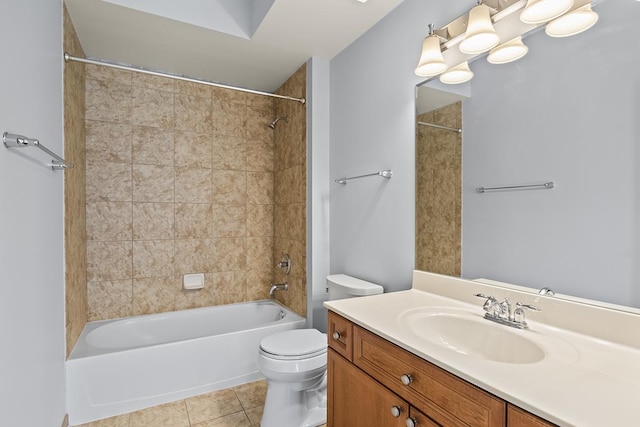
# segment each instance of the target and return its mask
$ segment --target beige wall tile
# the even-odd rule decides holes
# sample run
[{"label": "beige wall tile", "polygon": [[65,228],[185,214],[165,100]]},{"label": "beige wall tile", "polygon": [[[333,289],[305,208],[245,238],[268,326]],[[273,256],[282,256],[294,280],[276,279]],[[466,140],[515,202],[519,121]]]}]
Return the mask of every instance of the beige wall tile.
[{"label": "beige wall tile", "polygon": [[247,210],[247,235],[251,237],[257,237],[274,236],[274,205],[270,204],[259,205],[249,204]]},{"label": "beige wall tile", "polygon": [[116,83],[126,85],[130,85],[132,81],[132,77],[133,73],[131,71],[121,70],[103,66],[90,64],[86,64],[86,79],[92,79],[108,83]]},{"label": "beige wall tile", "polygon": [[95,202],[86,204],[86,218],[87,240],[131,240],[132,236],[132,204],[129,202]]},{"label": "beige wall tile", "polygon": [[212,206],[209,204],[186,204],[180,203],[175,205],[176,231],[175,235],[177,239],[202,239],[212,237]]},{"label": "beige wall tile", "polygon": [[86,80],[86,96],[85,100],[86,106],[86,110],[85,115],[87,120],[93,120],[123,123],[130,123],[131,111],[131,86],[121,84],[112,82],[107,83],[88,78]]},{"label": "beige wall tile", "polygon": [[176,299],[180,290],[175,276],[160,277],[133,279],[133,303],[132,307],[133,315],[139,315],[174,311],[176,306]]},{"label": "beige wall tile", "polygon": [[137,202],[174,202],[174,169],[171,167],[152,165],[142,165],[134,164],[132,168],[133,170],[133,200]]},{"label": "beige wall tile", "polygon": [[215,304],[217,305],[237,303],[247,301],[246,282],[246,277],[245,272],[235,271],[233,272],[229,272],[213,273],[206,276],[210,277],[215,293]]},{"label": "beige wall tile", "polygon": [[144,278],[166,276],[173,276],[174,240],[152,240],[148,241],[133,241],[133,278]]},{"label": "beige wall tile", "polygon": [[214,269],[208,271],[216,271],[220,272],[225,271],[241,271],[245,269],[247,256],[246,243],[246,238],[219,238],[214,240],[215,254],[215,262]]},{"label": "beige wall tile", "polygon": [[87,161],[92,162],[100,162],[104,161],[111,162],[115,162],[130,163],[132,150],[131,126],[127,124],[114,123],[91,120],[86,120],[86,151]]},{"label": "beige wall tile", "polygon": [[247,158],[246,162],[248,171],[263,172],[274,172],[274,145],[273,140],[250,140],[247,145]]},{"label": "beige wall tile", "polygon": [[180,275],[198,273],[203,273],[213,271],[212,266],[216,261],[215,245],[213,241],[209,239],[190,239],[186,240],[175,240],[175,254],[174,258],[175,268],[175,274]]},{"label": "beige wall tile", "polygon": [[132,241],[105,242],[101,241],[87,241],[87,281],[102,281],[130,279],[132,274]]},{"label": "beige wall tile", "polygon": [[212,189],[212,200],[214,204],[244,204],[247,200],[247,178],[246,173],[238,171],[227,171],[213,170]]},{"label": "beige wall tile", "polygon": [[268,269],[275,265],[274,256],[278,257],[282,254],[274,254],[274,239],[271,237],[252,237],[247,239],[247,265],[252,269]]},{"label": "beige wall tile", "polygon": [[87,163],[86,192],[86,199],[88,203],[92,202],[107,201],[132,201],[132,180],[131,165],[122,163],[99,162],[97,163]]},{"label": "beige wall tile", "polygon": [[[271,141],[274,137],[274,129],[272,129],[268,126],[275,118],[272,110],[259,108],[250,105],[247,109],[246,132],[246,138],[253,140],[264,140]],[[276,126],[279,127],[285,127],[289,124],[284,120],[280,120]]]},{"label": "beige wall tile", "polygon": [[248,202],[254,204],[269,204],[273,203],[274,197],[274,179],[273,174],[268,173],[250,172],[247,175],[247,192]]},{"label": "beige wall tile", "polygon": [[212,87],[211,91],[214,102],[230,102],[242,104],[247,104],[248,99],[253,99],[256,95],[249,94],[245,92],[217,87]]},{"label": "beige wall tile", "polygon": [[213,205],[212,218],[212,235],[215,237],[242,237],[247,235],[247,210],[245,205]]},{"label": "beige wall tile", "polygon": [[246,137],[247,115],[247,105],[230,102],[218,101],[214,100],[212,104],[213,119],[212,122],[212,129],[215,134],[219,134],[231,136]]},{"label": "beige wall tile", "polygon": [[145,74],[134,72],[132,75],[132,85],[135,86],[164,91],[173,92],[175,91],[175,84],[176,80],[169,78]]},{"label": "beige wall tile", "polygon": [[175,125],[176,129],[191,131],[201,133],[211,132],[212,126],[212,114],[211,99],[185,95],[183,94],[175,94]]},{"label": "beige wall tile", "polygon": [[185,95],[196,97],[206,98],[210,99],[212,96],[211,94],[212,88],[211,86],[190,82],[177,80],[175,83],[175,92]]},{"label": "beige wall tile", "polygon": [[174,238],[174,203],[133,203],[133,240],[147,240],[170,239]]},{"label": "beige wall tile", "polygon": [[254,107],[273,111],[275,107],[275,102],[273,97],[266,96],[262,95],[251,95],[247,97],[247,105]]},{"label": "beige wall tile", "polygon": [[265,299],[269,299],[270,297],[268,293],[271,283],[273,283],[273,268],[271,265],[267,268],[259,269],[255,269],[250,264],[246,276],[247,300],[252,301]]},{"label": "beige wall tile", "polygon": [[175,167],[203,168],[212,168],[212,143],[211,136],[207,134],[184,131],[175,131]]},{"label": "beige wall tile", "polygon": [[91,321],[127,317],[132,315],[132,280],[122,280],[120,281],[89,281],[87,286],[89,310],[88,320]]},{"label": "beige wall tile", "polygon": [[133,163],[140,164],[147,164],[171,166],[174,164],[174,131],[157,128],[137,126],[133,126],[132,131],[132,151]]},{"label": "beige wall tile", "polygon": [[140,87],[133,87],[132,92],[132,123],[138,125],[156,127],[167,129],[173,128],[174,122],[174,94],[171,92],[156,90]]},{"label": "beige wall tile", "polygon": [[212,168],[220,170],[230,170],[241,171],[245,170],[247,166],[248,156],[251,155],[248,149],[246,138],[214,134],[212,140]]},{"label": "beige wall tile", "polygon": [[212,203],[211,191],[212,185],[212,169],[175,168],[176,177],[175,184],[176,203]]}]

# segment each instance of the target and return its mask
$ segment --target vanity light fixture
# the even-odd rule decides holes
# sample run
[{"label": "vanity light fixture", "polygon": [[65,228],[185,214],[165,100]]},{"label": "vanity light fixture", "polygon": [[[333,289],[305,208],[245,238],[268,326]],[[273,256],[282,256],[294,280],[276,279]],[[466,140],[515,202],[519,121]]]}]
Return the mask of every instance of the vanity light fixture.
[{"label": "vanity light fixture", "polygon": [[552,37],[566,37],[578,34],[592,27],[598,20],[598,14],[592,11],[590,4],[587,4],[548,23],[545,30],[546,34]]},{"label": "vanity light fixture", "polygon": [[440,75],[440,82],[447,84],[458,84],[463,83],[469,81],[473,77],[473,73],[470,69],[467,61],[449,69]]},{"label": "vanity light fixture", "polygon": [[418,65],[415,70],[416,75],[424,77],[433,77],[448,69],[441,51],[440,44],[440,40],[439,36],[435,35],[433,31],[433,24],[429,24],[429,35],[423,40],[421,56]]},{"label": "vanity light fixture", "polygon": [[521,21],[527,24],[539,24],[547,22],[556,18],[567,12],[574,4],[574,0],[528,0],[526,5],[520,16]]},{"label": "vanity light fixture", "polygon": [[[590,8],[600,0],[477,0],[476,5],[469,12],[462,15],[440,28],[434,29],[433,24],[429,24],[429,34],[423,41],[420,59],[415,71],[418,76],[430,78],[441,74],[443,82],[451,84],[467,81],[473,76],[468,64],[486,51],[490,51],[486,59],[493,64],[506,64],[527,55],[528,47],[523,43],[522,36],[539,27],[546,25],[546,33],[553,37],[565,37],[577,34],[593,26],[598,21],[598,15]],[[501,40],[509,40],[501,44]]]},{"label": "vanity light fixture", "polygon": [[498,45],[500,41],[500,37],[494,28],[491,19],[489,6],[483,4],[479,4],[469,11],[468,23],[464,38],[459,45],[460,51],[466,54],[477,54],[482,53]]},{"label": "vanity light fixture", "polygon": [[528,48],[522,41],[521,35],[491,50],[487,58],[487,62],[494,64],[503,64],[511,62],[521,58],[527,54]]}]

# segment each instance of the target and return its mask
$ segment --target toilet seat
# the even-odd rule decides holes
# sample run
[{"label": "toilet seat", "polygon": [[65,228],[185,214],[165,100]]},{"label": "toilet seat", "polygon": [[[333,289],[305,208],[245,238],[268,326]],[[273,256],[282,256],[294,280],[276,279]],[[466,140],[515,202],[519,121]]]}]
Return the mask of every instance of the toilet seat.
[{"label": "toilet seat", "polygon": [[295,360],[312,358],[327,353],[327,335],[315,329],[296,329],[270,335],[262,339],[260,343],[260,352],[266,357],[281,360]]}]

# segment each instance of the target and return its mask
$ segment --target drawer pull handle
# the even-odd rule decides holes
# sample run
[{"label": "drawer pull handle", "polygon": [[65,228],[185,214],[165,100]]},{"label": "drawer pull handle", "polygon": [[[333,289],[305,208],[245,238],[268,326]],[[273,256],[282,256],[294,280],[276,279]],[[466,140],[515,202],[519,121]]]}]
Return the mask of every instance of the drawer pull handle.
[{"label": "drawer pull handle", "polygon": [[333,339],[339,341],[342,336],[340,332],[336,331],[334,331],[332,335]]},{"label": "drawer pull handle", "polygon": [[408,386],[408,385],[412,383],[414,379],[412,375],[408,374],[403,374],[400,379],[403,384]]},{"label": "drawer pull handle", "polygon": [[402,408],[398,406],[395,405],[391,407],[391,412],[392,416],[397,418],[398,417],[400,416],[402,412]]},{"label": "drawer pull handle", "polygon": [[414,427],[418,426],[418,420],[415,418],[407,418],[406,421],[406,426],[409,427]]}]

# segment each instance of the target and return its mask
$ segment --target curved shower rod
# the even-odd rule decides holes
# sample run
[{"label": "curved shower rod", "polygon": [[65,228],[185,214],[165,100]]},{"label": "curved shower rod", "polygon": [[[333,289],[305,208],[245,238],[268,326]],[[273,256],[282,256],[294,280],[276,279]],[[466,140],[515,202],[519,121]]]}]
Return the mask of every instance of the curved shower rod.
[{"label": "curved shower rod", "polygon": [[305,104],[307,99],[303,98],[298,98],[250,89],[234,86],[198,79],[156,71],[149,70],[142,68],[124,65],[97,60],[82,58],[73,56],[66,52],[65,51],[64,56],[65,62],[73,61],[88,64],[97,65],[128,71],[138,72],[140,73],[195,83],[203,84],[211,86],[234,90],[277,98],[286,100],[290,100]]}]

